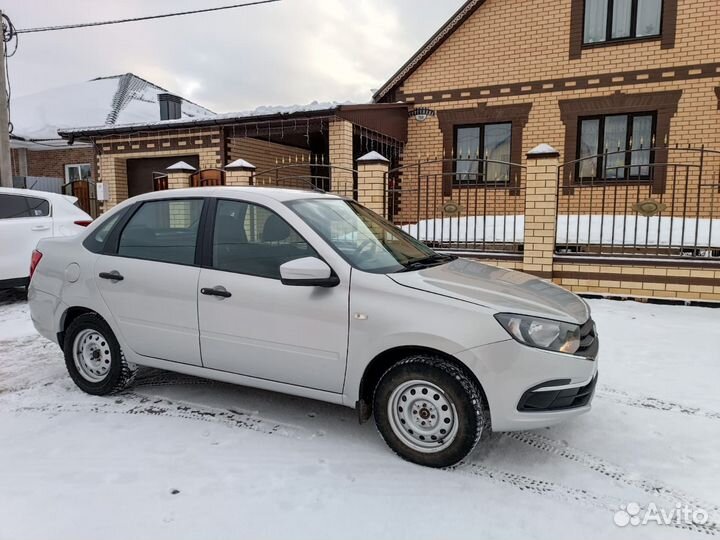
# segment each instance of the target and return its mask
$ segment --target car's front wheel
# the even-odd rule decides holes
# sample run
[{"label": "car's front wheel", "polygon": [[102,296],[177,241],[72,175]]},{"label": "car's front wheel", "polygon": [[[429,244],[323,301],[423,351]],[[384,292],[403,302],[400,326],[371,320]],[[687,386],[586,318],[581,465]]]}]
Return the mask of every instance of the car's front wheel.
[{"label": "car's front wheel", "polygon": [[477,384],[453,363],[442,358],[429,355],[417,355],[395,364],[382,376],[375,391],[373,408],[377,427],[387,444],[402,458],[418,464],[433,467],[446,467],[458,463],[472,451],[479,441],[486,423],[481,394]]},{"label": "car's front wheel", "polygon": [[73,320],[66,330],[64,340],[64,354],[68,371],[75,384],[85,392],[95,395],[106,395],[118,392],[130,385],[134,379],[137,367],[127,361],[115,336],[108,324],[97,314],[84,314]]}]

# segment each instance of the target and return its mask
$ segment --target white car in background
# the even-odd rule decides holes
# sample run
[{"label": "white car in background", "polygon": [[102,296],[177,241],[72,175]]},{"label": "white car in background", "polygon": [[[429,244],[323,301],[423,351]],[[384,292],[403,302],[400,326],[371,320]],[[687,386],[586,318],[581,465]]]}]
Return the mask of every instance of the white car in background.
[{"label": "white car in background", "polygon": [[92,222],[92,218],[74,204],[77,198],[60,194],[13,188],[0,188],[0,289],[26,286],[29,281],[31,255],[39,240],[43,238],[75,235],[82,231]]}]

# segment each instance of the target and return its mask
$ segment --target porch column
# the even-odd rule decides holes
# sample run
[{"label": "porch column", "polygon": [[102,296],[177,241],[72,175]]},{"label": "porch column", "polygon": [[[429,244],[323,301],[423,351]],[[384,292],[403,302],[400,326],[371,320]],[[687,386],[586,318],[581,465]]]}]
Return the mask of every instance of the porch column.
[{"label": "porch column", "polygon": [[336,194],[343,196],[352,197],[353,193],[353,124],[347,120],[336,118],[329,124],[329,164],[332,166],[331,171],[331,191]]},{"label": "porch column", "polygon": [[225,184],[228,186],[250,186],[252,177],[256,169],[254,165],[243,159],[238,159],[226,165],[224,169],[226,171]]},{"label": "porch column", "polygon": [[190,181],[189,179],[190,175],[196,171],[196,169],[184,161],[179,161],[166,169],[168,176],[168,189],[181,189],[190,187]]},{"label": "porch column", "polygon": [[387,207],[385,203],[385,184],[390,162],[389,160],[377,152],[373,151],[357,159],[358,181],[358,202],[382,216],[387,217]]},{"label": "porch column", "polygon": [[525,206],[524,243],[523,271],[545,279],[552,279],[553,263],[553,257],[555,249],[559,153],[553,148],[546,144],[541,144],[530,152],[527,156],[528,163],[527,170]]},{"label": "porch column", "polygon": [[107,197],[107,200],[103,201],[103,212],[107,211],[128,198],[127,172],[125,159],[116,157],[111,155],[100,155],[98,162],[98,180],[105,185]]}]

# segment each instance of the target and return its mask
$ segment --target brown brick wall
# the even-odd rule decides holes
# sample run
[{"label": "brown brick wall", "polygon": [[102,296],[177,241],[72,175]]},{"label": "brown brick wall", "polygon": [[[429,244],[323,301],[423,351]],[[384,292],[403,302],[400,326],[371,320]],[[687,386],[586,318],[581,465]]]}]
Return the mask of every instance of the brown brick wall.
[{"label": "brown brick wall", "polygon": [[[39,176],[46,177],[65,178],[65,165],[90,163],[93,167],[93,177],[96,173],[95,168],[95,149],[87,147],[85,148],[72,148],[52,150],[27,150],[27,156],[28,176]],[[13,171],[13,175],[19,175],[19,161],[17,149],[12,151]]]},{"label": "brown brick wall", "polygon": [[[295,147],[251,138],[232,138],[228,138],[228,163],[238,159],[244,159],[256,167],[255,173],[259,173],[258,183],[273,184],[277,179],[286,178],[285,182],[279,184],[291,187],[296,187],[310,180],[311,171],[309,163],[310,159],[310,151]],[[275,171],[276,167],[284,167]]]}]

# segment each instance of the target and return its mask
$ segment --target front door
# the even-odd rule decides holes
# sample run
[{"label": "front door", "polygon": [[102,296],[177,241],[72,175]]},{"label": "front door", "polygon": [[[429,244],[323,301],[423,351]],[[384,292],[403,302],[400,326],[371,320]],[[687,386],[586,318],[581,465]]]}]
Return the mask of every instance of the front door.
[{"label": "front door", "polygon": [[284,286],[280,280],[280,265],[294,259],[318,256],[313,248],[275,212],[262,206],[235,200],[218,200],[212,242],[212,268],[203,269],[200,276],[198,304],[202,358],[205,367],[263,379],[337,393],[342,392],[347,354],[349,285],[345,282],[333,288]]},{"label": "front door", "polygon": [[142,204],[120,232],[116,255],[99,255],[95,265],[94,276],[103,299],[108,306],[126,343],[136,353],[143,356],[187,364],[201,365],[197,311],[197,290],[200,271],[195,262],[198,230],[204,199],[186,199],[149,201]]}]

